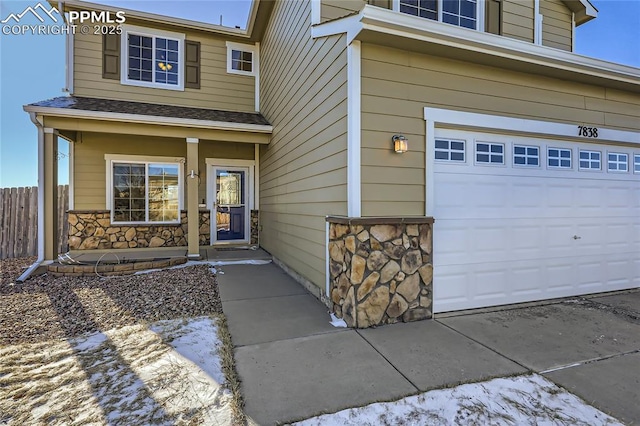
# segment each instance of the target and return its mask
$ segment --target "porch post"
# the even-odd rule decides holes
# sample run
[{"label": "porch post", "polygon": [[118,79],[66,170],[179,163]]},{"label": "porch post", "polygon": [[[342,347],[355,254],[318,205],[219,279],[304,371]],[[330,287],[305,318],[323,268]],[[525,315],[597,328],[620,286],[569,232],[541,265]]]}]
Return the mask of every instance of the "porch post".
[{"label": "porch post", "polygon": [[194,259],[200,259],[199,248],[199,212],[198,201],[199,165],[198,153],[199,145],[199,138],[186,138],[187,146],[187,166],[186,170],[187,190],[187,211],[188,233],[187,239],[188,245],[188,257]]},{"label": "porch post", "polygon": [[44,243],[44,261],[49,263],[55,260],[58,254],[58,196],[57,192],[58,180],[58,163],[57,159],[58,149],[58,139],[53,128],[44,127],[44,155],[42,159],[43,163],[44,177],[43,181],[38,183],[43,186],[43,200],[39,214],[43,214],[43,220],[39,222],[43,225],[43,230],[39,235],[43,237]]}]

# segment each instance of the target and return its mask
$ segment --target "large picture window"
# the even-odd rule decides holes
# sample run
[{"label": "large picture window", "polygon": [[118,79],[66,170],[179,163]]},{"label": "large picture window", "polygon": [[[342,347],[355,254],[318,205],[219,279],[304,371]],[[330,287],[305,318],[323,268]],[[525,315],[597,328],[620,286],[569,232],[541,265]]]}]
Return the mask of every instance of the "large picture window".
[{"label": "large picture window", "polygon": [[123,63],[122,82],[126,84],[180,90],[184,88],[182,71],[184,67],[183,58],[183,46],[184,36],[176,33],[161,32],[149,29],[134,27],[129,27],[123,34]]},{"label": "large picture window", "polygon": [[108,162],[110,169],[110,203],[113,223],[177,223],[180,219],[180,202],[182,195],[181,174],[181,164],[149,161],[130,161],[115,159]]}]

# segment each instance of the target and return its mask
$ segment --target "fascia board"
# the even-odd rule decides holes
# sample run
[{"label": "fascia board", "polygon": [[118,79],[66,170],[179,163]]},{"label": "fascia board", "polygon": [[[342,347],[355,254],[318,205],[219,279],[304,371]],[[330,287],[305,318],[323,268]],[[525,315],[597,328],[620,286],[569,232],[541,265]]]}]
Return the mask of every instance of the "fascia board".
[{"label": "fascia board", "polygon": [[198,120],[169,117],[148,116],[133,114],[71,110],[63,108],[52,108],[32,106],[27,105],[22,108],[27,112],[50,116],[54,116],[68,118],[76,118],[96,120],[159,125],[181,127],[187,127],[216,130],[223,130],[258,133],[272,133],[274,127],[270,125],[264,125],[226,122],[206,120]]}]

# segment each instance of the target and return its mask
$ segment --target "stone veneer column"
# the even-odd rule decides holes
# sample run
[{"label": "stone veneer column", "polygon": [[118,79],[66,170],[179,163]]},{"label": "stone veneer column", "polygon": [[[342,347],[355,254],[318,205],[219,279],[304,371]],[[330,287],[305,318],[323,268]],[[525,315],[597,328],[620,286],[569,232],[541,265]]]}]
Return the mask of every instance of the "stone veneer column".
[{"label": "stone veneer column", "polygon": [[364,328],[401,321],[405,322],[432,318],[433,271],[432,260],[432,227],[434,220],[430,217],[410,217],[354,218],[330,216],[326,219],[329,224],[330,297],[333,312],[351,327]]}]

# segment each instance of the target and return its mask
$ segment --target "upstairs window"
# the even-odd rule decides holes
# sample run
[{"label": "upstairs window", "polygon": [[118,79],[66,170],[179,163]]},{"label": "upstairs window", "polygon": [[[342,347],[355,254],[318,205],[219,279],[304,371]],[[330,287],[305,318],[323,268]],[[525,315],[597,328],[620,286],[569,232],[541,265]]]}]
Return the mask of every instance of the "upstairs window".
[{"label": "upstairs window", "polygon": [[479,25],[480,19],[480,9],[478,0],[394,0],[394,10],[404,13],[424,18],[438,21],[466,28],[480,30]]},{"label": "upstairs window", "polygon": [[123,33],[122,53],[123,61],[122,84],[162,88],[176,90],[183,90],[184,86],[182,69],[184,68],[183,51],[184,35],[154,30],[145,28],[127,27]]},{"label": "upstairs window", "polygon": [[227,42],[227,72],[233,74],[250,75],[252,76],[256,74],[257,53],[254,45],[246,45],[237,43]]}]

